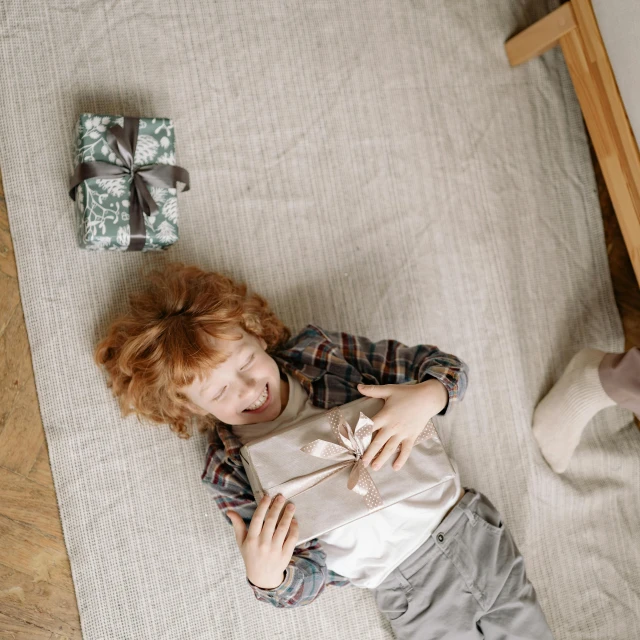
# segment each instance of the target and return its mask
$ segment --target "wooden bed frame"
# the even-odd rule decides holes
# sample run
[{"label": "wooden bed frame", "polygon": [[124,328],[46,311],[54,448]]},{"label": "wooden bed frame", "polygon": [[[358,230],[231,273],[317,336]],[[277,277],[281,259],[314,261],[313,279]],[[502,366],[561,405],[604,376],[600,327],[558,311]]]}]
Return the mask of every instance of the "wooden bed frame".
[{"label": "wooden bed frame", "polygon": [[640,153],[625,110],[591,4],[590,0],[571,0],[506,42],[505,49],[511,65],[516,66],[542,54],[557,44],[561,46],[596,154],[598,158],[634,270],[637,282],[640,282]]}]

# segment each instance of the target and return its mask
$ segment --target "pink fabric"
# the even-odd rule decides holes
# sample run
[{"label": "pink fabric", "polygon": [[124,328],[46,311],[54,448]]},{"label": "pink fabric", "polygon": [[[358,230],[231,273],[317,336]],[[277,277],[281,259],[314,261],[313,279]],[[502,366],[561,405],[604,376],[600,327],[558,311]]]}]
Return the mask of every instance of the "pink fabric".
[{"label": "pink fabric", "polygon": [[606,393],[619,405],[630,410],[640,417],[640,349],[635,347],[624,353],[607,353],[601,362],[598,371],[601,383]]}]

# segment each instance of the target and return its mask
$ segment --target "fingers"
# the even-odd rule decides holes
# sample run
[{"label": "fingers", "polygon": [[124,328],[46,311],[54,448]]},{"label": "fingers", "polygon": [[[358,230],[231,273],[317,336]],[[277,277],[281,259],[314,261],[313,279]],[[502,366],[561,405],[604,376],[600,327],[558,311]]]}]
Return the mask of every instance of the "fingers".
[{"label": "fingers", "polygon": [[393,389],[394,385],[365,385],[361,383],[357,385],[358,391],[363,395],[371,397],[384,398],[386,399],[389,396]]},{"label": "fingers", "polygon": [[271,540],[273,537],[274,531],[279,517],[285,503],[285,500],[283,496],[279,494],[273,501],[270,506],[267,513],[262,530],[262,535]]},{"label": "fingers", "polygon": [[[285,538],[292,529],[291,524],[296,505],[290,504],[283,510],[285,503],[284,497],[280,494],[272,500],[267,494],[261,499],[253,516],[247,533],[242,535],[242,542],[248,536],[255,538],[263,536],[269,540],[275,541],[279,546],[283,545]],[[233,517],[232,522],[236,536],[238,542],[241,529]],[[277,522],[282,512],[282,518]],[[240,520],[239,515],[233,514]]]},{"label": "fingers", "polygon": [[274,543],[281,547],[284,545],[285,538],[289,532],[289,530],[295,510],[295,504],[289,503],[285,508],[275,531],[273,538]]},{"label": "fingers", "polygon": [[391,436],[382,429],[376,433],[369,446],[366,450],[361,460],[366,468]]},{"label": "fingers", "polygon": [[247,535],[252,538],[257,538],[260,534],[262,530],[265,516],[271,502],[271,498],[266,495],[260,500],[251,520]]},{"label": "fingers", "polygon": [[413,447],[414,443],[407,440],[403,440],[401,444],[401,451],[396,460],[393,464],[393,469],[397,471],[402,468],[409,457]]},{"label": "fingers", "polygon": [[299,530],[298,523],[296,519],[292,520],[288,535],[283,546],[283,551],[288,557],[292,556],[296,545],[298,540]]},{"label": "fingers", "polygon": [[247,529],[245,524],[242,518],[236,513],[230,510],[227,514],[231,521],[233,527],[236,540],[238,546],[240,547],[244,541],[247,534]]},{"label": "fingers", "polygon": [[397,436],[391,436],[386,442],[384,446],[378,455],[376,460],[374,460],[371,466],[375,470],[380,469],[396,451],[401,442],[401,438]]}]

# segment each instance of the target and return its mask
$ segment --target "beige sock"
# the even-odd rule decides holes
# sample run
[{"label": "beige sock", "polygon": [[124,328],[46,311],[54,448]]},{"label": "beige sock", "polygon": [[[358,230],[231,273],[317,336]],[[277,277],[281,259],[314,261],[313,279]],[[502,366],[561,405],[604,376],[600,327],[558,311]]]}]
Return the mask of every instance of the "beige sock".
[{"label": "beige sock", "polygon": [[578,444],[584,428],[597,412],[605,408],[616,404],[605,392],[600,382],[598,367],[606,352],[587,348],[576,353],[560,378],[545,397],[540,402],[536,408],[533,419],[533,433],[544,457],[556,473],[563,473],[568,466],[571,457]]}]

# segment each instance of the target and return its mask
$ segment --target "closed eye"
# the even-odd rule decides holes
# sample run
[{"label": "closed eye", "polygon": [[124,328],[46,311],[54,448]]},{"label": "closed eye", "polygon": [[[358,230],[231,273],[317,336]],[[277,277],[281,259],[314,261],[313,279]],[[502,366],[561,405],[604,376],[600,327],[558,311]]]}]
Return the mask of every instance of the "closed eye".
[{"label": "closed eye", "polygon": [[[251,358],[248,360],[246,364],[241,367],[241,370],[243,370],[249,366],[253,361],[255,358],[255,354],[252,354]],[[215,401],[219,400],[222,396],[227,387],[225,386],[219,394],[214,398],[213,397],[213,401]]]},{"label": "closed eye", "polygon": [[219,394],[214,398],[213,397],[213,401],[216,401],[221,398],[221,397],[226,389],[226,385]]},{"label": "closed eye", "polygon": [[255,354],[253,354],[249,360],[241,369],[242,370],[243,370],[248,367],[255,358]]}]

